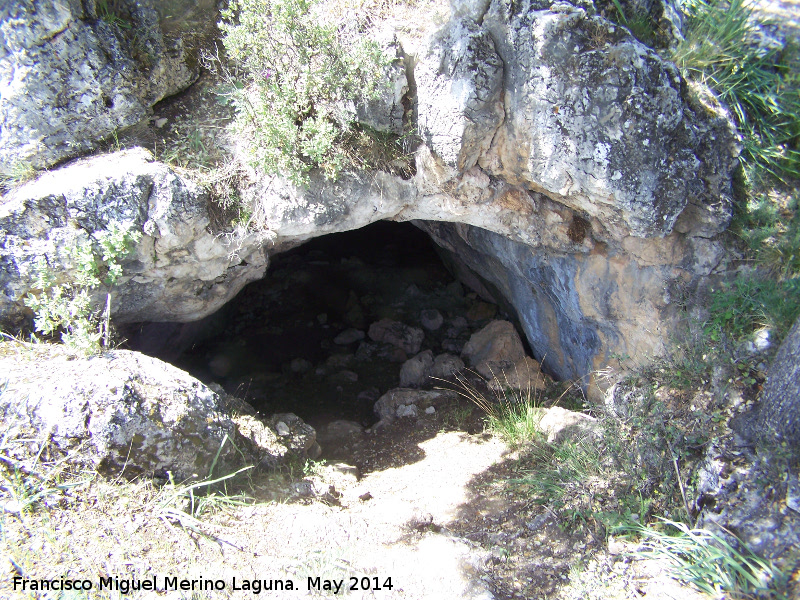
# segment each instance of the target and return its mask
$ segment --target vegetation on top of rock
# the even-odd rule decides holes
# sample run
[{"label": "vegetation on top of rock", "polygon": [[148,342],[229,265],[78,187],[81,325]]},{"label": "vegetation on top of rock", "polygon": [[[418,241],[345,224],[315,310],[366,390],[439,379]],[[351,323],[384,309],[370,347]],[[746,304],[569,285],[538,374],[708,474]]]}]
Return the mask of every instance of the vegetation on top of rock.
[{"label": "vegetation on top of rock", "polygon": [[346,16],[338,21],[329,21],[317,0],[236,0],[223,13],[223,42],[230,57],[248,72],[248,84],[234,86],[232,93],[237,110],[236,128],[244,138],[252,164],[269,174],[281,174],[297,184],[304,184],[311,168],[320,168],[328,179],[335,179],[348,160],[338,144],[355,122],[355,107],[358,102],[378,97],[385,67],[392,61],[373,40],[346,40],[348,30],[356,28],[354,21]]}]

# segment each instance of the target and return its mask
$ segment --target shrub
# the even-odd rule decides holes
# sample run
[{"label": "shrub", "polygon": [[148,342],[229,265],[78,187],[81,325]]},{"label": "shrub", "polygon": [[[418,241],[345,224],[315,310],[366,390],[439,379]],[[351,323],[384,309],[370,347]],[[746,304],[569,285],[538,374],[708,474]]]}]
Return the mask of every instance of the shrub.
[{"label": "shrub", "polygon": [[379,83],[389,62],[375,42],[345,35],[355,27],[353,20],[328,22],[318,0],[234,0],[223,14],[223,42],[230,58],[249,74],[248,86],[232,86],[231,92],[237,112],[236,129],[246,142],[251,164],[269,174],[281,174],[297,184],[307,183],[310,169],[319,167],[328,179],[335,179],[346,162],[345,155],[337,146],[353,124],[356,103],[376,97],[380,91]]},{"label": "shrub", "polygon": [[[136,241],[141,237],[141,233],[122,228],[114,223],[109,230],[97,232],[93,235],[94,240],[78,244],[69,254],[77,264],[77,272],[74,282],[56,283],[55,272],[41,255],[35,265],[35,287],[41,290],[39,296],[29,293],[24,303],[35,312],[34,326],[36,330],[48,336],[61,330],[61,339],[69,347],[86,352],[97,352],[101,346],[108,347],[110,343],[110,313],[111,289],[122,274],[122,267],[119,261],[130,253]],[[90,292],[101,287],[106,287],[106,306],[101,316],[95,312]]]}]

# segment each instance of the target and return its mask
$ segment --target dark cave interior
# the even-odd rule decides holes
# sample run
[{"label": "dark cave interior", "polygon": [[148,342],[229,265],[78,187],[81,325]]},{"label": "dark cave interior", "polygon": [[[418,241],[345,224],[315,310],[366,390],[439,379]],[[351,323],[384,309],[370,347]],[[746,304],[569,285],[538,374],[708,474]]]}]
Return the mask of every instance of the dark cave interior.
[{"label": "dark cave interior", "polygon": [[[399,370],[409,356],[398,347],[373,341],[367,334],[370,324],[385,318],[425,330],[420,351],[431,349],[435,356],[445,352],[457,355],[470,336],[493,318],[511,318],[458,282],[442,261],[438,249],[428,236],[410,223],[380,222],[357,230],[318,237],[285,253],[273,255],[266,277],[245,287],[231,302],[211,316],[194,323],[141,323],[123,330],[130,348],[168,361],[208,384],[217,383],[230,393],[251,403],[262,415],[291,411],[316,428],[334,420],[347,419],[368,427],[376,421],[372,406],[380,395],[399,385]],[[444,322],[433,330],[422,326],[422,311],[438,311]]]}]

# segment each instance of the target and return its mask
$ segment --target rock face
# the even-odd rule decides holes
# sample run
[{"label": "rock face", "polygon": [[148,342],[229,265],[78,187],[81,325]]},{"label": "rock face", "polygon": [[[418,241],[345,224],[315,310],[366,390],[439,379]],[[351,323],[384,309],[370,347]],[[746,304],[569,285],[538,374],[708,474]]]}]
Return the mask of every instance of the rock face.
[{"label": "rock face", "polygon": [[246,283],[264,275],[267,259],[259,236],[242,236],[236,241],[211,233],[206,194],[174,173],[143,150],[132,150],[86,160],[49,173],[5,196],[0,211],[0,313],[6,326],[13,329],[25,315],[22,301],[33,286],[33,268],[37,257],[44,256],[54,271],[61,271],[63,279],[70,279],[77,263],[68,251],[97,231],[106,230],[113,224],[145,232],[133,254],[124,265],[124,276],[112,294],[112,313],[119,322],[144,321],[191,321],[214,311],[235,295]]},{"label": "rock face", "polygon": [[[731,218],[731,180],[738,152],[732,126],[726,116],[703,104],[673,66],[582,3],[496,0],[486,3],[455,3],[452,20],[406,63],[407,85],[417,101],[414,112],[422,142],[415,155],[416,175],[406,180],[384,173],[347,173],[333,183],[314,173],[307,188],[297,188],[282,180],[253,173],[238,192],[264,230],[270,232],[275,253],[317,236],[361,227],[380,219],[412,220],[439,244],[464,282],[517,316],[536,358],[546,371],[560,378],[581,378],[591,388],[592,373],[608,364],[613,353],[640,357],[658,355],[676,313],[676,295],[725,265],[726,253],[719,237]],[[209,314],[251,278],[261,275],[265,261],[260,249],[248,239],[239,251],[242,262],[225,262],[219,241],[201,231],[207,222],[196,202],[201,196],[161,166],[139,159],[159,195],[133,218],[147,234],[116,298],[115,312],[122,320],[190,320]],[[56,215],[48,206],[63,206],[62,193],[37,182],[5,199],[0,218],[5,235],[0,313],[18,315],[28,276],[27,248],[56,246],[52,231],[65,231],[66,208]],[[395,93],[361,111],[384,112],[362,120],[395,130],[398,101]],[[91,176],[91,195],[117,204],[119,174]],[[409,340],[408,347],[393,341],[409,356],[421,350]],[[39,222],[28,234],[11,222]],[[55,178],[69,167],[40,178],[64,188]],[[45,226],[42,215],[59,226]],[[181,215],[186,226],[168,215]]]},{"label": "rock face", "polygon": [[283,435],[252,416],[245,414],[234,418],[216,393],[184,372],[158,360],[130,351],[116,351],[87,359],[59,354],[45,358],[35,347],[18,353],[4,351],[0,364],[3,388],[0,405],[3,422],[10,426],[9,439],[17,437],[48,438],[64,454],[73,453],[72,461],[83,461],[109,475],[163,475],[170,471],[177,481],[194,476],[206,476],[218,455],[215,473],[219,474],[246,463],[276,466],[291,452],[302,455],[314,445],[314,431],[294,416],[278,415],[280,422],[291,422],[293,430]]},{"label": "rock face", "polygon": [[196,68],[188,67],[180,41],[167,41],[162,34],[153,0],[124,0],[99,4],[94,0],[58,2],[46,0],[14,0],[0,6],[0,120],[4,125],[0,131],[0,174],[10,173],[23,164],[39,169],[94,148],[95,144],[120,129],[141,121],[156,102],[187,87],[197,76]]}]

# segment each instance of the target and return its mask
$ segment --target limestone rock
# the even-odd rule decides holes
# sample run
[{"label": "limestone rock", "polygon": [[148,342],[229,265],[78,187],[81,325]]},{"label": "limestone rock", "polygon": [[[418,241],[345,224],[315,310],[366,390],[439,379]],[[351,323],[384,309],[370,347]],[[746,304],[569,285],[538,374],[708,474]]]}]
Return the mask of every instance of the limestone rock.
[{"label": "limestone rock", "polygon": [[347,329],[338,334],[334,339],[334,343],[340,345],[348,345],[357,341],[363,340],[365,337],[365,333],[358,329]]},{"label": "limestone rock", "polygon": [[337,420],[328,424],[317,433],[317,441],[322,444],[347,440],[356,437],[360,437],[364,429],[360,424],[353,421],[345,420]]},{"label": "limestone rock", "polygon": [[[517,5],[504,0],[494,1],[482,22],[498,43],[497,50],[505,66],[505,119],[480,167],[505,181],[529,182],[551,197],[563,197],[568,205],[606,223],[611,231],[642,237],[669,234],[688,202],[707,194],[725,204],[727,216],[719,218],[719,226],[724,228],[731,216],[730,177],[738,151],[730,125],[721,118],[715,121],[686,103],[678,68],[629,36],[626,31],[598,17],[592,17],[581,7],[556,2],[547,10],[529,10],[530,2]],[[707,146],[713,136],[716,155]]]},{"label": "limestone rock", "polygon": [[418,410],[416,406],[412,404],[413,405],[404,405],[398,406],[396,410],[396,414],[397,418],[418,418]]},{"label": "limestone rock", "polygon": [[436,356],[430,373],[431,377],[442,378],[449,377],[465,368],[464,362],[457,356],[447,353]]},{"label": "limestone rock", "polygon": [[70,460],[83,463],[110,475],[163,475],[169,471],[177,481],[196,475],[205,477],[219,451],[216,474],[246,463],[276,465],[291,451],[300,451],[300,445],[293,443],[289,449],[269,428],[249,414],[236,416],[239,426],[216,393],[184,372],[166,363],[134,352],[120,350],[89,358],[75,358],[56,348],[31,346],[25,351],[7,344],[0,362],[4,390],[0,397],[0,413],[10,436],[20,435],[49,440],[62,454],[73,453]]},{"label": "limestone rock", "polygon": [[10,173],[22,163],[40,169],[96,147],[96,143],[122,128],[137,123],[146,117],[151,106],[163,98],[182,90],[196,79],[198,69],[189,67],[180,40],[168,41],[162,34],[153,0],[123,0],[105,5],[108,15],[100,12],[94,2],[51,2],[47,0],[20,0],[4,3],[0,9],[0,122],[5,123],[0,133],[0,174]]},{"label": "limestone rock", "polygon": [[380,47],[386,56],[396,56],[396,60],[385,67],[385,78],[388,83],[381,91],[379,97],[356,106],[356,117],[359,122],[379,131],[388,132],[400,135],[404,134],[403,124],[404,112],[403,99],[408,90],[408,81],[402,59],[403,51],[396,37],[393,36],[389,39],[379,40]]},{"label": "limestone rock", "polygon": [[406,325],[400,322],[389,319],[383,319],[370,325],[368,332],[369,337],[374,341],[387,343],[399,348],[408,354],[416,354],[419,352],[424,336],[423,330]]},{"label": "limestone rock", "polygon": [[412,388],[419,387],[425,384],[431,372],[434,362],[432,350],[427,350],[418,354],[404,363],[401,368],[400,375],[400,386],[406,388]]},{"label": "limestone rock", "polygon": [[461,354],[462,359],[484,377],[490,379],[501,377],[503,372],[511,369],[513,365],[525,357],[525,352],[520,337],[513,325],[507,321],[496,320],[491,322],[470,337]]},{"label": "limestone rock", "polygon": [[419,409],[423,410],[430,406],[434,406],[438,403],[457,398],[455,392],[444,390],[435,390],[429,391],[401,388],[395,388],[380,397],[375,404],[374,410],[381,420],[373,428],[379,428],[393,421],[397,415],[397,409],[402,406],[415,406]]},{"label": "limestone rock", "polygon": [[546,384],[545,376],[541,372],[539,363],[530,357],[526,356],[509,366],[504,368],[499,372],[495,372],[495,378],[490,382],[489,386],[493,391],[501,393],[508,388],[518,391],[525,395],[529,394],[535,397],[537,391],[542,391]]},{"label": "limestone rock", "polygon": [[756,409],[735,419],[730,425],[745,438],[757,443],[769,445],[784,442],[796,452],[800,451],[800,320],[798,319],[782,343],[773,361]]},{"label": "limestone rock", "polygon": [[296,415],[292,413],[279,413],[272,416],[268,422],[275,430],[278,434],[282,443],[286,445],[289,449],[300,455],[313,459],[317,458],[320,453],[320,448],[316,441],[316,432],[314,428],[304,422]]},{"label": "limestone rock", "polygon": [[439,311],[435,309],[426,309],[421,312],[420,317],[420,322],[424,328],[430,331],[435,331],[439,329],[444,322],[443,317]]},{"label": "limestone rock", "polygon": [[599,439],[601,435],[600,426],[596,419],[585,414],[572,411],[559,407],[552,407],[545,410],[539,424],[540,430],[546,434],[549,443],[559,444],[566,440],[577,442],[587,438]]},{"label": "limestone rock", "polygon": [[[791,471],[775,479],[774,459],[768,454],[753,454],[724,443],[711,444],[698,471],[695,506],[701,511],[698,517],[697,526],[713,531],[724,538],[732,531],[756,553],[767,558],[782,561],[791,568],[796,560],[796,550],[800,542],[800,513],[789,507],[797,488],[797,473]],[[765,482],[771,482],[769,486],[765,488]]]},{"label": "limestone rock", "polygon": [[112,315],[117,322],[158,321],[191,321],[211,313],[228,301],[249,282],[263,276],[267,263],[262,237],[250,234],[229,239],[211,233],[207,206],[209,197],[194,185],[182,179],[165,165],[154,161],[149,153],[141,148],[86,160],[46,173],[4,197],[0,210],[0,321],[14,331],[29,312],[23,305],[23,299],[32,290],[34,264],[39,256],[44,256],[62,281],[73,279],[76,262],[68,251],[97,231],[106,230],[113,224],[144,232],[132,256],[123,263],[123,275],[112,293]]},{"label": "limestone rock", "polygon": [[430,47],[415,69],[420,134],[428,146],[447,167],[465,171],[475,165],[480,155],[486,151],[495,131],[503,119],[503,62],[497,54],[492,38],[488,32],[481,29],[470,19],[452,22]]}]

